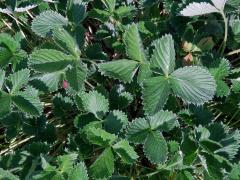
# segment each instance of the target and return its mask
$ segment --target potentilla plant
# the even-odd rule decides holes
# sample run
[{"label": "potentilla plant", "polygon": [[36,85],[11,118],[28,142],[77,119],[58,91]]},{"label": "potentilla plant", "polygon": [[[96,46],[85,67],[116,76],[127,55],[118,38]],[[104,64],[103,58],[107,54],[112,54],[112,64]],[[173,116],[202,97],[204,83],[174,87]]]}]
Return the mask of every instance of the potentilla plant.
[{"label": "potentilla plant", "polygon": [[240,52],[240,25],[239,14],[240,2],[233,0],[190,1],[180,0],[159,0],[155,1],[145,0],[136,1],[104,0],[33,1],[23,0],[7,0],[0,3],[0,134],[0,179],[41,179],[71,180],[106,179],[187,179],[226,179],[235,180],[240,179],[240,133],[239,129],[240,109],[240,74],[238,53]]}]

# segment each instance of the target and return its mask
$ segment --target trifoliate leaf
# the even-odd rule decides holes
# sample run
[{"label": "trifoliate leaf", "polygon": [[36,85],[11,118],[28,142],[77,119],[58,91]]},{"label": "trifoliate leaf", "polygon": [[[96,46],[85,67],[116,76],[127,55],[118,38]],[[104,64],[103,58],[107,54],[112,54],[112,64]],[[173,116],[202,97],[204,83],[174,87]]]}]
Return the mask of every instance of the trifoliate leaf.
[{"label": "trifoliate leaf", "polygon": [[163,136],[157,131],[155,132],[149,132],[145,142],[144,145],[144,150],[143,148],[144,153],[150,161],[157,164],[159,163],[163,163],[165,162],[167,158],[168,150],[167,144]]},{"label": "trifoliate leaf", "polygon": [[200,105],[213,99],[216,89],[216,83],[214,79],[208,71],[202,68],[193,66],[191,67],[187,67],[181,68],[175,71],[171,74],[170,80],[171,86],[175,95],[181,97],[184,102],[193,104]]},{"label": "trifoliate leaf", "polygon": [[45,37],[51,30],[65,26],[68,24],[68,20],[64,17],[56,12],[50,10],[48,11],[42,12],[41,14],[34,18],[33,22],[32,23],[32,30],[37,34],[43,37]]},{"label": "trifoliate leaf", "polygon": [[164,73],[164,75],[168,76],[168,75],[174,71],[175,65],[175,55],[174,42],[171,35],[166,35],[154,42],[154,48],[153,54],[151,58],[151,65],[152,67],[157,69]]},{"label": "trifoliate leaf", "polygon": [[137,153],[135,152],[133,147],[129,145],[129,142],[125,140],[122,140],[120,141],[113,146],[114,151],[118,154],[123,161],[124,162],[128,164],[131,164],[135,162],[138,157]]},{"label": "trifoliate leaf", "polygon": [[102,179],[110,177],[113,173],[114,171],[114,158],[113,153],[111,148],[110,147],[104,150],[104,151],[90,167],[90,173],[93,178],[98,179]]},{"label": "trifoliate leaf", "polygon": [[0,100],[1,104],[0,113],[0,118],[4,117],[6,115],[10,112],[11,108],[11,99],[10,95],[2,91],[0,91]]},{"label": "trifoliate leaf", "polygon": [[143,143],[147,136],[149,131],[148,130],[150,129],[149,124],[144,118],[139,118],[134,120],[132,120],[134,121],[130,123],[127,129],[127,139],[132,142],[135,143]]},{"label": "trifoliate leaf", "polygon": [[12,96],[12,100],[17,107],[24,112],[25,112],[31,115],[36,116],[40,115],[42,113],[43,109],[42,103],[41,102],[38,96],[38,91],[30,86],[26,88],[25,91],[21,92],[18,92],[13,95],[15,96]]},{"label": "trifoliate leaf", "polygon": [[70,172],[68,176],[68,180],[79,180],[81,177],[81,180],[87,180],[89,179],[88,176],[86,167],[84,163],[82,162],[81,162],[75,166]]},{"label": "trifoliate leaf", "polygon": [[108,146],[112,144],[116,139],[117,138],[116,136],[105,131],[99,128],[89,127],[91,128],[87,128],[87,130],[85,132],[90,143],[95,144],[101,146]]},{"label": "trifoliate leaf", "polygon": [[155,77],[151,78],[145,80],[143,84],[143,103],[144,107],[143,107],[146,113],[151,115],[156,113],[157,112],[162,109],[167,101],[170,91],[170,86],[168,81],[169,80],[164,77],[160,76],[159,77]]},{"label": "trifoliate leaf", "polygon": [[176,114],[172,113],[173,112],[165,111],[161,110],[161,111],[152,116],[149,116],[146,118],[149,123],[150,128],[153,130],[158,130],[167,132],[171,130],[175,127],[178,126],[178,123]]},{"label": "trifoliate leaf", "polygon": [[18,71],[13,74],[9,76],[9,80],[11,81],[12,85],[11,93],[13,94],[20,90],[22,87],[22,86],[28,82],[30,75],[30,71],[28,69],[25,69]]},{"label": "trifoliate leaf", "polygon": [[190,4],[186,6],[187,7],[183,9],[180,13],[181,15],[186,16],[195,16],[207,14],[218,12],[220,11],[215,7],[209,3],[205,2],[198,3],[194,2]]},{"label": "trifoliate leaf", "polygon": [[101,94],[96,91],[92,91],[88,93],[81,93],[80,95],[80,99],[81,97],[83,107],[85,110],[85,111],[93,113],[96,117],[101,117],[106,113],[109,111],[109,103],[107,99]]},{"label": "trifoliate leaf", "polygon": [[78,92],[79,91],[84,87],[84,82],[87,76],[87,71],[83,64],[80,64],[80,62],[77,62],[73,64],[71,68],[70,66],[66,72],[66,78],[70,86],[71,87],[76,91]]},{"label": "trifoliate leaf", "polygon": [[112,62],[102,63],[98,65],[99,69],[102,74],[113,78],[118,79],[124,82],[131,82],[139,66],[139,63],[136,61],[128,60],[122,59],[124,60],[110,61]]},{"label": "trifoliate leaf", "polygon": [[127,125],[128,121],[127,115],[123,112],[118,110],[113,110],[115,111],[110,112],[106,118],[105,118],[104,122],[104,126],[107,132],[112,133],[118,134],[123,128]]},{"label": "trifoliate leaf", "polygon": [[139,61],[141,62],[146,61],[146,57],[143,46],[141,38],[139,33],[138,28],[136,24],[131,24],[125,33],[123,39],[126,46],[126,50],[128,57],[132,59],[133,60]]},{"label": "trifoliate leaf", "polygon": [[41,49],[39,50],[35,50],[30,56],[29,61],[30,65],[34,70],[42,72],[47,72],[49,73],[59,71],[64,69],[70,64],[71,64],[74,59],[74,57],[69,55],[67,55],[59,51],[51,49]]}]

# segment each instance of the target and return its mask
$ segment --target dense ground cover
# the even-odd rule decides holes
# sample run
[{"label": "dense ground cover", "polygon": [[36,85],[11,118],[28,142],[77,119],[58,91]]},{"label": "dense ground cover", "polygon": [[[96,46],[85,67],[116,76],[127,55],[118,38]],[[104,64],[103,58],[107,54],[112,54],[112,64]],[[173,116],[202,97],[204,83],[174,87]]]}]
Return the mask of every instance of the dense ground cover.
[{"label": "dense ground cover", "polygon": [[43,179],[68,180],[105,179],[177,179],[181,180],[200,179],[214,180],[229,179],[236,180],[240,179],[240,70],[239,66],[240,38],[240,0],[85,0],[0,0],[0,179]]}]

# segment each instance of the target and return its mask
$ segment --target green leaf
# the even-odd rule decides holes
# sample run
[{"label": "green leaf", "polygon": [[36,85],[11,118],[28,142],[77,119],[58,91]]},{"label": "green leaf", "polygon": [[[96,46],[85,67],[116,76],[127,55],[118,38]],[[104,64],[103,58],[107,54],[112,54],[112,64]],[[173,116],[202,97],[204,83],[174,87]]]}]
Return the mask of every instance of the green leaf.
[{"label": "green leaf", "polygon": [[49,11],[42,12],[41,14],[34,18],[33,22],[32,23],[32,27],[31,27],[34,32],[40,36],[45,37],[51,30],[65,26],[67,26],[68,22],[68,21],[66,18],[54,11],[49,10]]},{"label": "green leaf", "polygon": [[17,0],[6,0],[6,5],[9,6],[12,11],[14,11],[17,5]]},{"label": "green leaf", "polygon": [[154,48],[153,54],[151,58],[151,65],[152,67],[157,69],[164,73],[165,76],[167,76],[174,71],[175,65],[175,55],[174,42],[171,35],[166,35],[154,42]]},{"label": "green leaf", "polygon": [[132,94],[121,89],[122,86],[114,86],[110,92],[109,96],[109,100],[111,108],[112,109],[124,109],[130,105],[133,101],[134,99],[133,94]]},{"label": "green leaf", "polygon": [[127,30],[124,35],[123,40],[126,46],[127,55],[133,60],[139,61],[141,62],[146,61],[146,57],[143,46],[141,38],[139,33],[138,28],[136,24],[132,24]]},{"label": "green leaf", "polygon": [[165,111],[161,110],[161,111],[152,116],[147,117],[147,119],[149,123],[150,128],[153,130],[158,130],[167,132],[171,130],[175,127],[179,125],[178,123],[176,114],[172,113],[173,112]]},{"label": "green leaf", "polygon": [[73,103],[71,98],[67,96],[63,97],[60,93],[54,96],[52,101],[53,103],[53,109],[54,113],[57,117],[61,117],[62,119],[66,118],[64,117],[69,115],[68,114],[71,110],[72,112]]},{"label": "green leaf", "polygon": [[92,91],[88,93],[83,93],[80,95],[81,101],[82,99],[82,104],[85,110],[85,111],[93,113],[96,117],[101,117],[106,113],[109,111],[109,103],[107,99],[101,94],[96,91]]},{"label": "green leaf", "polygon": [[20,46],[20,45],[18,41],[17,41],[12,37],[8,34],[4,33],[1,33],[0,36],[0,44],[1,46],[5,45],[3,46],[8,48],[6,49],[9,49],[11,53],[13,53],[17,51],[18,48],[19,50]]},{"label": "green leaf", "polygon": [[237,130],[232,133],[227,135],[225,138],[220,141],[220,145],[221,143],[223,147],[219,149],[214,152],[215,153],[226,155],[227,153],[227,159],[231,160],[235,158],[236,158],[240,148],[240,132]]},{"label": "green leaf", "polygon": [[77,153],[72,153],[68,154],[60,156],[57,157],[57,161],[59,164],[59,168],[61,172],[69,172],[72,168],[74,163],[77,159],[78,155]]},{"label": "green leaf", "polygon": [[163,136],[158,132],[150,132],[148,135],[144,144],[144,150],[143,148],[144,153],[150,161],[157,164],[160,163],[164,163],[167,159],[168,149],[167,144]]},{"label": "green leaf", "polygon": [[13,95],[15,96],[12,96],[12,100],[17,107],[22,111],[34,116],[37,116],[41,114],[43,110],[43,107],[41,102],[38,96],[38,91],[35,89],[29,86],[22,92],[18,92]]},{"label": "green leaf", "polygon": [[218,60],[217,60],[212,63],[209,68],[209,72],[217,79],[222,79],[228,76],[230,72],[230,65],[229,61],[223,58]]},{"label": "green leaf", "polygon": [[6,115],[10,112],[11,108],[11,99],[10,95],[2,91],[0,91],[0,100],[1,104],[0,113],[0,118],[4,117]]},{"label": "green leaf", "polygon": [[231,87],[233,92],[235,93],[239,93],[240,91],[240,78],[236,79],[232,79],[231,82],[232,82],[232,86]]},{"label": "green leaf", "polygon": [[150,78],[144,81],[143,86],[143,92],[142,90],[143,96],[143,103],[144,107],[143,107],[146,113],[151,115],[154,114],[163,108],[168,99],[168,98],[170,91],[170,86],[168,81],[169,80],[164,77],[161,76],[157,77]]},{"label": "green leaf", "polygon": [[81,0],[73,0],[68,3],[70,3],[68,9],[68,15],[69,19],[75,23],[77,25],[78,25],[85,19],[87,15],[86,10],[87,10],[87,6],[86,3]]},{"label": "green leaf", "polygon": [[143,118],[139,118],[134,120],[129,124],[129,125],[127,129],[127,133],[126,135],[128,140],[134,143],[143,143],[147,136],[149,131],[148,131],[150,128],[148,122]]},{"label": "green leaf", "polygon": [[104,126],[107,132],[112,133],[118,134],[123,128],[127,125],[128,121],[127,115],[123,112],[118,110],[113,110],[115,111],[110,112],[106,118],[105,118],[104,122]]},{"label": "green leaf", "polygon": [[168,149],[170,153],[174,153],[178,152],[180,147],[179,148],[179,143],[175,141],[169,141],[168,144]]},{"label": "green leaf", "polygon": [[[232,32],[233,37],[232,37],[234,41],[236,41],[238,44],[240,41],[240,29],[239,31],[240,25],[240,20],[239,19],[235,19],[230,21],[231,23],[230,24]],[[234,7],[236,7],[240,6],[238,5],[236,6]]]},{"label": "green leaf", "polygon": [[109,12],[112,12],[110,13],[114,12],[115,8],[116,0],[101,0],[104,5],[105,5]]},{"label": "green leaf", "polygon": [[170,81],[174,94],[182,98],[183,101],[187,103],[191,103],[196,105],[200,105],[213,99],[216,89],[216,84],[214,79],[208,71],[202,68],[194,66],[190,66],[192,67],[187,67],[181,68],[175,71],[171,74]]},{"label": "green leaf", "polygon": [[134,77],[139,66],[139,63],[135,61],[122,59],[122,60],[113,61],[105,63],[102,63],[98,65],[99,69],[100,72],[104,75],[108,76],[112,78],[118,79],[124,82],[131,82],[133,77]]},{"label": "green leaf", "polygon": [[91,174],[93,178],[97,179],[101,179],[108,178],[113,174],[114,170],[114,158],[113,153],[111,148],[110,147],[104,150],[104,151],[90,167],[90,174]]},{"label": "green leaf", "polygon": [[223,58],[221,59],[216,60],[210,65],[209,70],[209,71],[212,75],[215,78],[217,87],[216,94],[219,97],[228,96],[230,92],[228,85],[223,81],[225,77],[226,78],[229,75],[230,71],[230,65],[229,61]]},{"label": "green leaf", "polygon": [[54,29],[53,33],[53,37],[56,43],[65,50],[69,52],[73,55],[77,57],[80,53],[79,49],[75,40],[65,29],[59,28],[58,29]]},{"label": "green leaf", "polygon": [[11,81],[12,85],[11,94],[13,94],[20,90],[25,83],[26,85],[28,81],[30,76],[30,71],[28,69],[25,69],[18,71],[13,74],[9,76],[9,80]]},{"label": "green leaf", "polygon": [[141,63],[139,67],[137,80],[139,84],[140,83],[141,83],[145,80],[151,77],[152,73],[151,69],[150,68],[150,63],[148,62],[144,62],[146,63]]},{"label": "green leaf", "polygon": [[131,164],[135,162],[138,157],[137,153],[135,152],[133,147],[129,145],[129,142],[125,140],[122,140],[120,141],[113,146],[114,151],[118,154],[123,161],[124,162],[128,164]]},{"label": "green leaf", "polygon": [[229,175],[229,179],[232,180],[239,180],[240,178],[240,162],[239,164],[235,164],[232,169]]},{"label": "green leaf", "polygon": [[88,13],[88,16],[94,19],[96,19],[101,22],[103,23],[108,21],[108,20],[111,15],[111,13],[105,10],[102,10],[94,8]]},{"label": "green leaf", "polygon": [[79,180],[80,177],[81,179],[82,180],[87,180],[89,179],[88,176],[86,167],[84,163],[82,162],[81,162],[75,166],[74,169],[71,170],[68,176],[68,180]]},{"label": "green leaf", "polygon": [[35,78],[41,81],[47,88],[49,92],[53,92],[58,90],[58,86],[60,81],[62,78],[63,73],[62,71],[59,71],[51,73],[41,75],[41,77]]},{"label": "green leaf", "polygon": [[120,6],[119,8],[114,11],[116,12],[114,12],[116,16],[120,19],[125,18],[123,17],[131,16],[131,14],[134,9],[134,7],[132,6]]},{"label": "green leaf", "polygon": [[224,81],[220,80],[216,80],[217,89],[216,90],[216,95],[217,97],[221,97],[228,96],[230,94],[230,90],[229,87]]},{"label": "green leaf", "polygon": [[[33,176],[33,179],[41,180],[48,179],[54,179],[55,177],[55,180],[57,180],[56,177],[58,172],[59,171],[55,168],[57,167],[51,166],[42,156],[41,158],[41,162],[42,162],[41,164],[43,171],[42,171],[38,174]],[[61,176],[59,179],[60,180],[62,180]]]},{"label": "green leaf", "polygon": [[0,169],[0,179],[7,180],[19,180],[19,178],[11,173],[10,171],[5,170],[1,168]]},{"label": "green leaf", "polygon": [[186,171],[183,171],[179,172],[176,176],[176,180],[184,180],[182,179],[187,180],[194,180],[194,178],[190,172]]},{"label": "green leaf", "polygon": [[5,71],[0,69],[0,89],[1,91],[5,80]]},{"label": "green leaf", "polygon": [[85,132],[90,143],[95,144],[101,146],[108,146],[112,144],[116,139],[117,138],[116,136],[105,131],[99,128],[89,127],[91,128],[87,128]]},{"label": "green leaf", "polygon": [[12,57],[13,56],[11,52],[8,48],[2,47],[0,47],[0,66],[3,67],[10,63],[12,61],[10,61]]},{"label": "green leaf", "polygon": [[87,76],[87,71],[85,66],[84,68],[84,65],[79,63],[79,62],[75,63],[74,63],[72,67],[68,68],[68,70],[66,72],[66,79],[71,87],[76,91],[78,92],[79,91],[84,88],[84,82]]},{"label": "green leaf", "polygon": [[69,55],[67,55],[59,51],[51,49],[41,49],[39,50],[35,50],[30,56],[29,61],[30,65],[34,70],[42,72],[47,72],[49,73],[59,71],[64,69],[70,64],[71,64],[74,59],[74,57]]}]

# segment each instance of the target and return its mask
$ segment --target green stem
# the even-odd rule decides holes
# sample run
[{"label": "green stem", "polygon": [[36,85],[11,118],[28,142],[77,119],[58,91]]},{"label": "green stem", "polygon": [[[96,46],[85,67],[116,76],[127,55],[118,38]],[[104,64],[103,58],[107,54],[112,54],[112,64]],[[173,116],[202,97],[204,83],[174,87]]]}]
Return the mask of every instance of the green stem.
[{"label": "green stem", "polygon": [[228,19],[227,19],[225,14],[224,11],[221,11],[221,14],[223,18],[224,22],[224,28],[225,26],[224,30],[225,29],[224,35],[224,39],[220,48],[221,52],[221,55],[223,55],[225,50],[228,36]]}]

